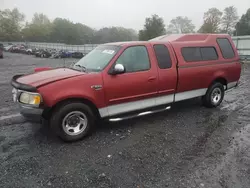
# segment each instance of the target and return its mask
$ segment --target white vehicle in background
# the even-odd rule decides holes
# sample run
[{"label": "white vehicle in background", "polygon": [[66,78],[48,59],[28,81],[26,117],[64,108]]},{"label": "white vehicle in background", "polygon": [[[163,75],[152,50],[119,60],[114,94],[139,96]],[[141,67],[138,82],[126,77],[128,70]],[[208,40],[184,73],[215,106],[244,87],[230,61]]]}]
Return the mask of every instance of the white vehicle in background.
[{"label": "white vehicle in background", "polygon": [[28,55],[32,54],[32,50],[33,49],[29,48],[26,50],[26,54],[30,54]]},{"label": "white vehicle in background", "polygon": [[9,49],[10,49],[15,45],[7,45],[9,46],[5,46],[4,49],[5,51],[9,51]]}]

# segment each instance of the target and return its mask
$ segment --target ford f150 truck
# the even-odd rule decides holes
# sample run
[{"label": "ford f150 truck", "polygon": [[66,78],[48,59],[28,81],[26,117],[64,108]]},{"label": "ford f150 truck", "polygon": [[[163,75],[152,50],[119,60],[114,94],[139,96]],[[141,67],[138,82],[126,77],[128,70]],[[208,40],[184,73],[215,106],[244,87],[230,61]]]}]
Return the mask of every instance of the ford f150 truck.
[{"label": "ford f150 truck", "polygon": [[201,97],[203,104],[207,107],[217,107],[222,101],[226,90],[237,86],[241,72],[241,66],[238,53],[229,35],[219,34],[188,34],[184,35],[168,35],[158,37],[149,41],[123,42],[119,42],[100,45],[72,66],[68,68],[42,68],[33,73],[25,75],[17,75],[13,77],[11,82],[13,87],[13,100],[19,104],[21,114],[30,119],[34,120],[42,117],[49,120],[51,127],[59,137],[65,141],[75,141],[83,138],[91,132],[99,119],[107,119],[111,121],[117,121],[133,117],[136,117],[169,109],[173,103],[197,97]]}]

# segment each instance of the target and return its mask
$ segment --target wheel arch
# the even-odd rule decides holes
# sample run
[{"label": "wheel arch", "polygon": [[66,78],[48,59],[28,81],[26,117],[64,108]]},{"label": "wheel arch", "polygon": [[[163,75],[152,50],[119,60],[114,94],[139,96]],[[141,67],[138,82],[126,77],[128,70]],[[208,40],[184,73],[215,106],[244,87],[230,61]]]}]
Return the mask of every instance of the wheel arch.
[{"label": "wheel arch", "polygon": [[226,91],[228,82],[224,77],[220,76],[221,77],[216,77],[209,85],[209,87],[213,85],[215,83],[220,83],[224,85],[226,87],[224,87]]},{"label": "wheel arch", "polygon": [[54,104],[52,107],[48,108],[45,109],[43,113],[43,117],[46,119],[49,119],[51,116],[54,110],[62,105],[69,103],[76,102],[80,102],[85,104],[89,106],[98,119],[102,118],[101,117],[98,109],[95,104],[91,101],[85,98],[75,97],[70,97],[72,98],[63,99]]}]

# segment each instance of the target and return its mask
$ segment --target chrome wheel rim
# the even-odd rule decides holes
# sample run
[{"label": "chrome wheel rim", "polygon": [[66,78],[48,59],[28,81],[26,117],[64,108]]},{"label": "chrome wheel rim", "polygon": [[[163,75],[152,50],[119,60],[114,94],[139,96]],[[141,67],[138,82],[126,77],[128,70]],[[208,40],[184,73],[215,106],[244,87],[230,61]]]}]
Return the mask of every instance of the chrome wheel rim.
[{"label": "chrome wheel rim", "polygon": [[212,91],[211,98],[212,103],[216,105],[218,102],[219,104],[219,100],[220,101],[222,96],[222,92],[220,88],[216,88]]},{"label": "chrome wheel rim", "polygon": [[69,135],[74,136],[81,134],[87,127],[88,120],[86,115],[82,112],[78,111],[74,111],[69,113],[63,118],[62,125],[63,129],[65,133]]}]

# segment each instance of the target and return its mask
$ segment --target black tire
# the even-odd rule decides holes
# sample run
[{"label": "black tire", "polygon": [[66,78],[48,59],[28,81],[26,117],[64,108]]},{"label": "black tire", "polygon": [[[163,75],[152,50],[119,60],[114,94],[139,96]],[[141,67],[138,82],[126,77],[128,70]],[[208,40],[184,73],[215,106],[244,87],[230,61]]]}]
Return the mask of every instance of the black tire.
[{"label": "black tire", "polygon": [[[52,116],[50,120],[50,125],[53,130],[57,136],[59,136],[63,141],[67,142],[71,142],[80,140],[87,136],[94,130],[96,123],[96,119],[93,112],[90,107],[83,103],[79,102],[67,102],[57,107],[53,112]],[[76,135],[69,135],[65,130],[63,123],[64,118],[70,113],[75,112],[73,111],[78,111],[84,113],[87,119],[87,125],[82,132]]]},{"label": "black tire", "polygon": [[0,59],[3,59],[3,54],[1,57],[0,55]]},{"label": "black tire", "polygon": [[[217,82],[213,84],[208,88],[208,89],[205,96],[202,97],[202,99],[203,105],[209,108],[214,108],[220,105],[224,98],[225,91],[224,89],[224,85],[218,82]],[[218,93],[217,98],[215,94],[215,93]],[[215,100],[212,99],[212,96],[214,96]]]}]

